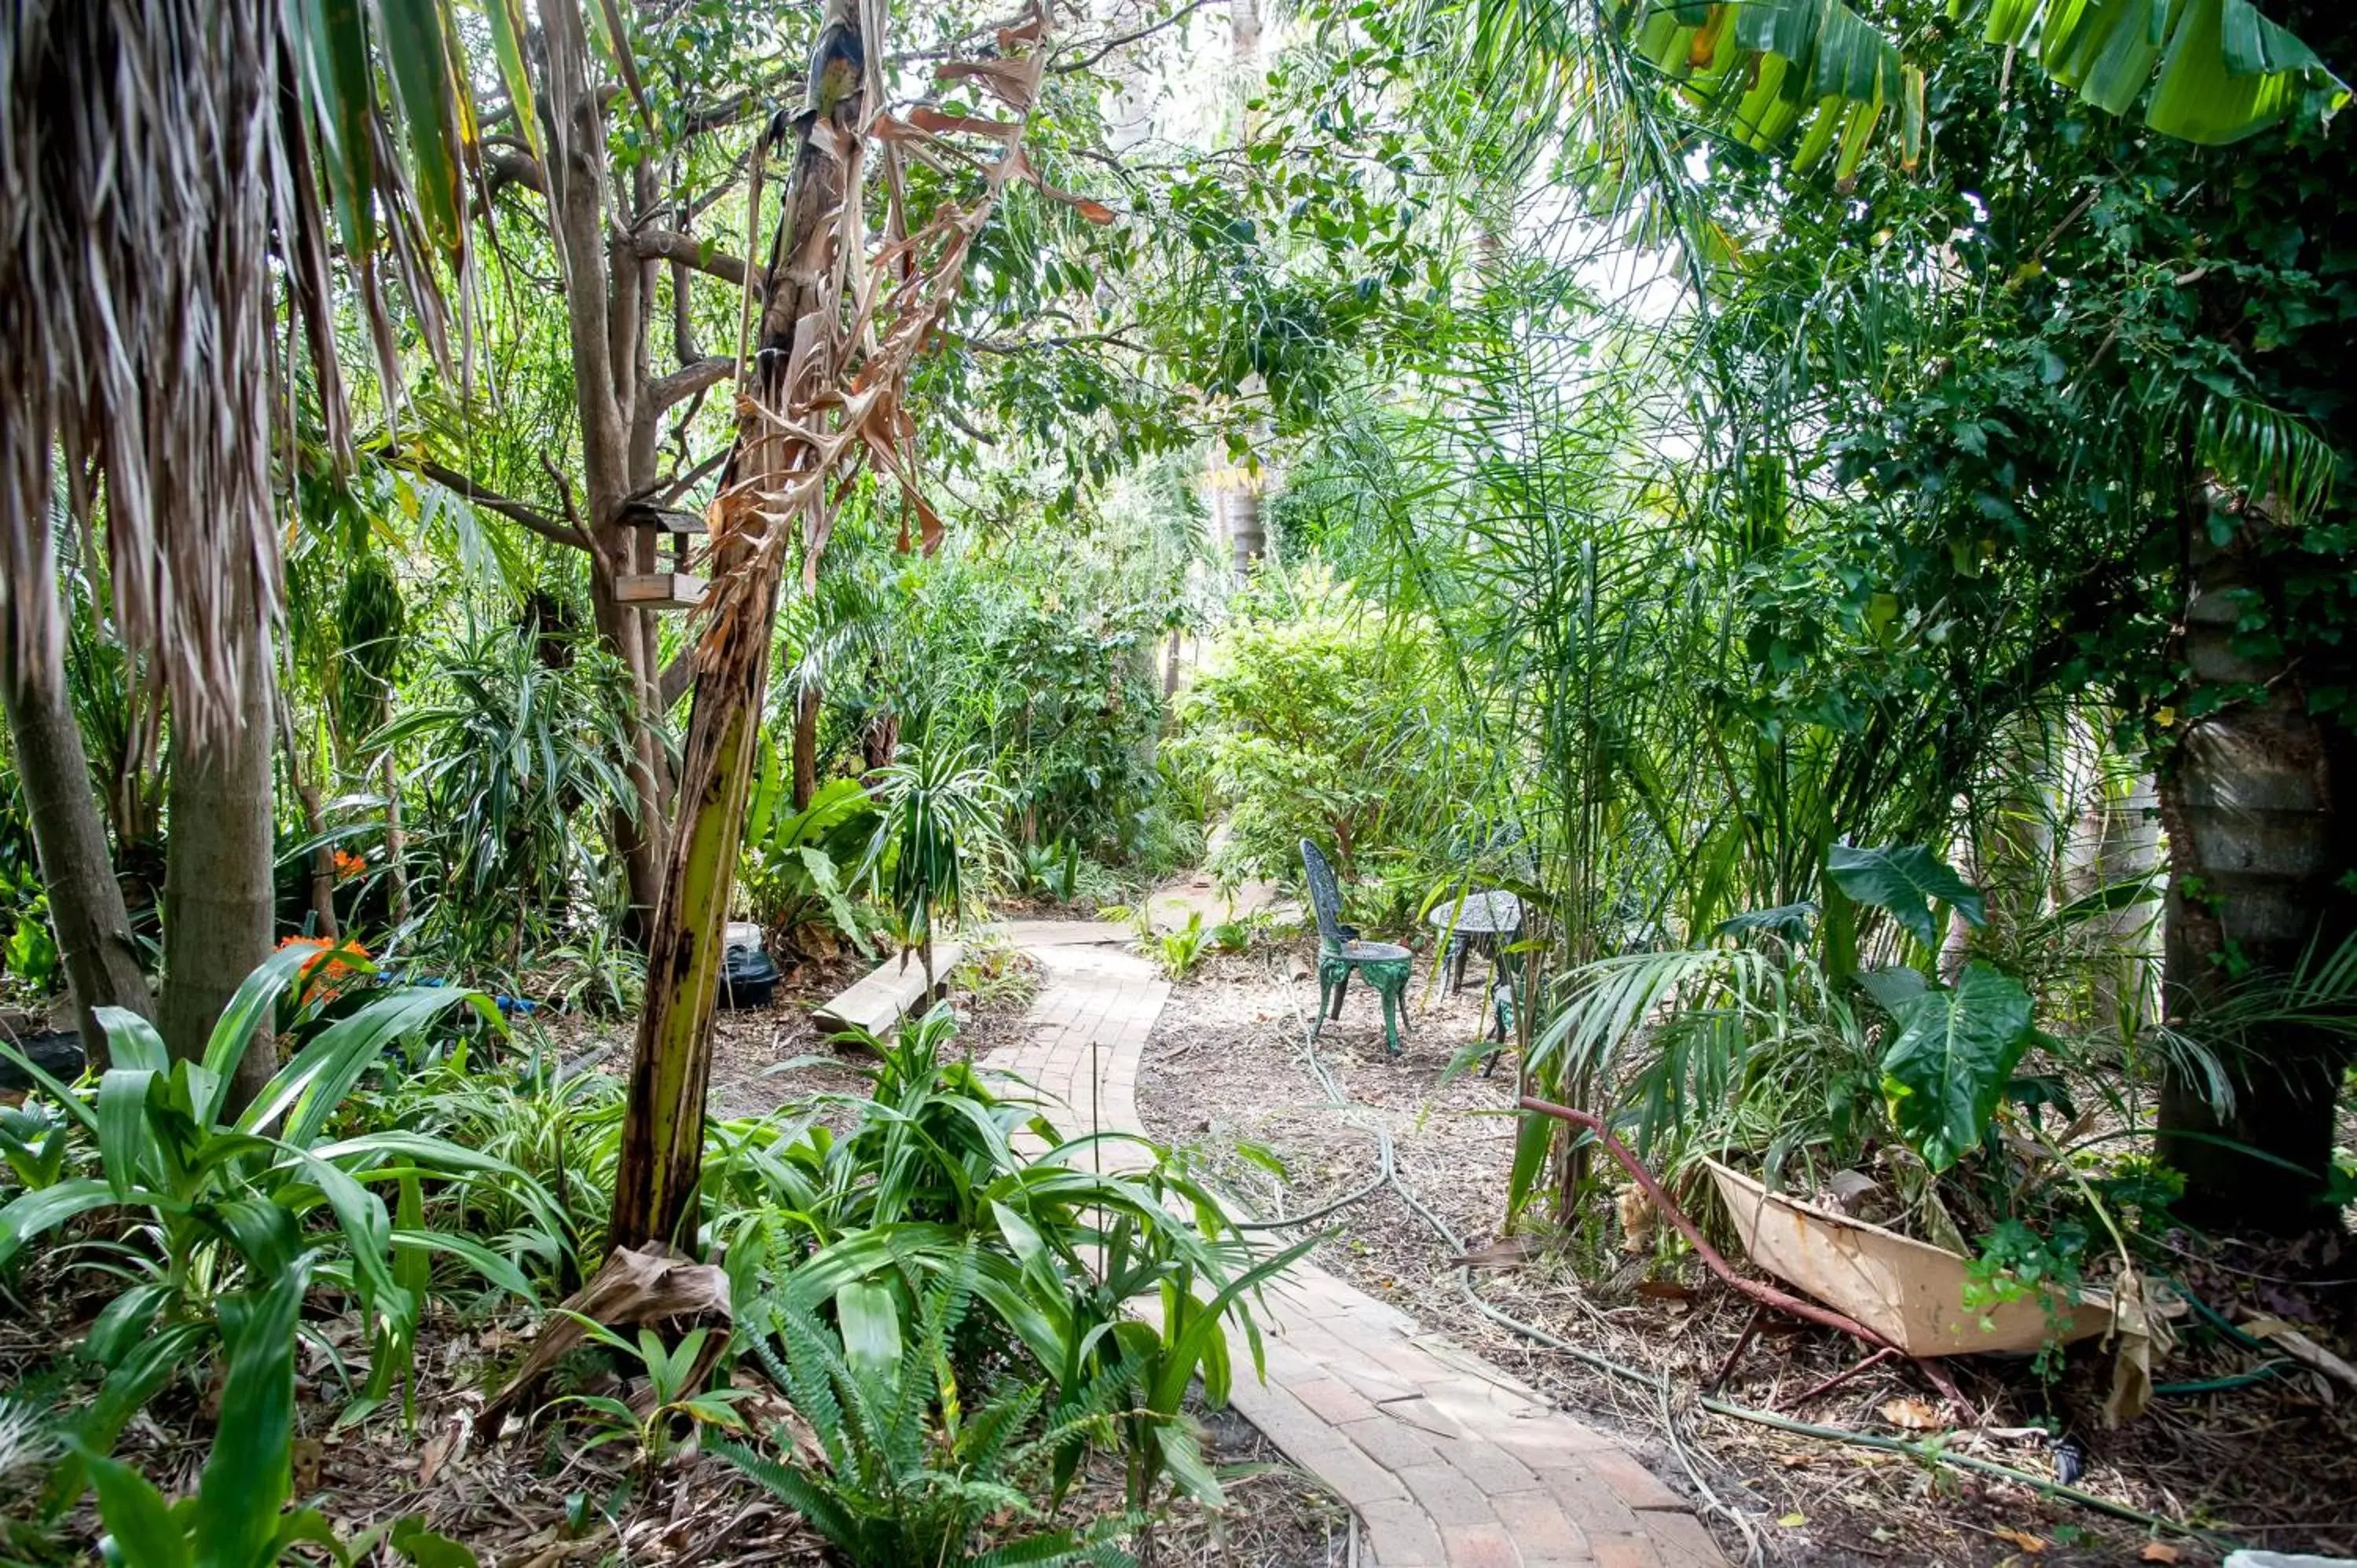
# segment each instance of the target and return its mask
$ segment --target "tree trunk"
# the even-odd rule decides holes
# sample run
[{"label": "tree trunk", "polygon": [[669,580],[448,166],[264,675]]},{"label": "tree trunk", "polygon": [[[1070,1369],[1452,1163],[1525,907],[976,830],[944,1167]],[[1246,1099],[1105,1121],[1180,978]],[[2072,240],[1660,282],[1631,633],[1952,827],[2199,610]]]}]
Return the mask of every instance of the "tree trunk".
[{"label": "tree trunk", "polygon": [[[285,759],[288,781],[301,806],[307,832],[316,841],[325,836],[326,825],[321,795],[316,785],[307,781],[303,770],[298,736],[290,705],[281,687],[274,701],[279,737]],[[333,850],[320,843],[308,854],[310,894],[314,935],[334,942],[340,937],[334,904],[336,872]]]},{"label": "tree trunk", "polygon": [[[157,1026],[173,1055],[191,1060],[201,1057],[215,1021],[242,982],[271,951],[274,925],[272,734],[273,681],[261,631],[242,668],[244,720],[201,746],[184,734],[176,734],[167,802],[167,855],[163,912],[165,978],[157,1012]],[[276,1066],[274,1040],[266,1027],[257,1035],[233,1078],[230,1108],[240,1108],[267,1081]]]},{"label": "tree trunk", "polygon": [[1236,487],[1223,493],[1228,513],[1227,532],[1232,545],[1233,578],[1240,586],[1247,583],[1253,569],[1265,554],[1265,537],[1261,516],[1260,497],[1252,476],[1239,474]]},{"label": "tree trunk", "polygon": [[[733,583],[741,597],[716,608],[697,649],[693,705],[681,776],[679,817],[670,839],[648,958],[645,1002],[637,1036],[608,1238],[609,1251],[659,1241],[693,1246],[711,1052],[711,1024],[775,620],[780,582],[792,540],[769,537],[800,518],[770,513],[791,472],[813,457],[807,439],[787,433],[776,418],[747,420],[723,477],[724,510],[713,535],[713,578]],[[809,382],[834,379],[838,324],[830,284],[843,263],[834,252],[848,170],[819,140],[813,113],[797,122],[795,160],[779,218],[759,331],[756,392],[763,409],[802,412],[810,409]],[[822,65],[848,38],[851,59],[862,55],[857,7],[833,0],[813,55]],[[856,147],[866,94],[855,90],[831,106],[833,123]]]},{"label": "tree trunk", "polygon": [[83,741],[73,714],[62,669],[54,664],[45,671],[16,669],[11,651],[22,644],[16,604],[0,602],[0,690],[49,905],[50,917],[89,1063],[102,1069],[108,1060],[105,1040],[91,1014],[95,1006],[119,1006],[152,1017],[154,1006],[132,939],[124,899],[114,872],[94,797]]},{"label": "tree trunk", "polygon": [[871,715],[862,733],[863,759],[866,770],[869,777],[892,765],[897,756],[900,721],[898,714],[886,709]]},{"label": "tree trunk", "polygon": [[805,682],[796,692],[792,740],[792,806],[797,812],[808,810],[817,789],[818,723],[823,695],[815,683]]},{"label": "tree trunk", "polygon": [[633,486],[633,452],[641,447],[651,467],[653,451],[651,419],[643,437],[633,426],[643,401],[644,288],[648,267],[614,242],[618,228],[608,220],[608,130],[599,87],[592,79],[587,38],[576,0],[541,0],[545,67],[543,99],[554,130],[547,171],[548,195],[560,259],[577,410],[581,422],[593,614],[600,640],[630,671],[633,746],[630,772],[636,811],[614,812],[608,832],[624,865],[630,906],[625,923],[633,937],[645,937],[661,887],[662,819],[653,671],[647,666],[646,613],[614,597],[618,575],[652,569],[651,542],[620,521]]},{"label": "tree trunk", "polygon": [[[2308,955],[2325,956],[2356,927],[2348,880],[2357,863],[2357,839],[2346,821],[2357,776],[2349,736],[2328,730],[2309,713],[2302,683],[2278,661],[2252,661],[2231,645],[2244,596],[2261,585],[2252,570],[2255,550],[2210,550],[2200,521],[2195,521],[2194,585],[2185,619],[2184,650],[2194,686],[2265,685],[2262,698],[2232,702],[2190,722],[2159,775],[2158,798],[2171,855],[2164,957],[2170,1015],[2199,1036],[2202,1009],[2239,975],[2286,976]],[[2226,1055],[2235,1103],[2222,1116],[2183,1076],[2170,1075],[2160,1096],[2161,1157],[2187,1176],[2188,1192],[2177,1212],[2202,1226],[2297,1233],[2330,1220],[2315,1204],[2330,1167],[2335,1096],[2349,1049],[2322,1030],[2276,1025]],[[2227,1144],[2244,1144],[2298,1168],[2293,1170]]]}]

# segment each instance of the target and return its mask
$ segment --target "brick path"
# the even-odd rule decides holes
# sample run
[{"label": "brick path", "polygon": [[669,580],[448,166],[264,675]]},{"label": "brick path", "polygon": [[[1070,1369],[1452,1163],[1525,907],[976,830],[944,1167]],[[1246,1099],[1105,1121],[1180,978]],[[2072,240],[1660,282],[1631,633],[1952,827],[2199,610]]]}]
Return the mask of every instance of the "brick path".
[{"label": "brick path", "polygon": [[[1725,1559],[1689,1506],[1609,1437],[1550,1408],[1532,1388],[1306,1262],[1269,1286],[1263,1319],[1267,1381],[1254,1382],[1239,1342],[1232,1403],[1298,1466],[1332,1489],[1357,1513],[1372,1568],[1720,1568]],[[1150,961],[1122,949],[1125,929],[1082,922],[1012,922],[1006,934],[1042,963],[1048,981],[1032,1010],[1028,1042],[994,1053],[987,1065],[1017,1072],[1064,1104],[1067,1133],[1138,1129],[1134,1091],[1144,1045],[1171,991]],[[1100,1145],[1105,1168],[1120,1168],[1138,1156],[1119,1144]]]}]

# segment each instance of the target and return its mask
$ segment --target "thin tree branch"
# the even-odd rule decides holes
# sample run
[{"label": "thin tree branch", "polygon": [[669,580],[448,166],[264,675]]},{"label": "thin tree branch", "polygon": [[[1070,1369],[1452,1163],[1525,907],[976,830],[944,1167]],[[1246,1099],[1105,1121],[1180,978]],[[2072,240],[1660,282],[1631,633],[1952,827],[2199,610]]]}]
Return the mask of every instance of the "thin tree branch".
[{"label": "thin tree branch", "polygon": [[640,257],[671,260],[716,277],[735,286],[742,287],[746,277],[743,259],[719,248],[707,251],[704,242],[688,234],[671,230],[647,229],[631,235],[631,242]]},{"label": "thin tree branch", "polygon": [[970,338],[963,339],[964,346],[981,352],[1002,355],[1045,349],[1106,345],[1138,353],[1148,352],[1147,349],[1116,332],[1061,335],[1026,339]]},{"label": "thin tree branch", "polygon": [[1211,0],[1189,0],[1187,4],[1162,20],[1127,33],[1114,37],[1078,59],[1050,64],[1046,68],[1049,74],[1064,74],[1087,70],[1118,48],[1158,33],[1175,25],[1208,4]]},{"label": "thin tree branch", "polygon": [[390,458],[461,496],[472,504],[502,516],[554,542],[587,551],[591,547],[589,538],[581,529],[560,521],[531,506],[490,490],[468,476],[430,459],[396,456]]},{"label": "thin tree branch", "polygon": [[657,682],[657,699],[659,711],[668,713],[691,688],[695,675],[694,644],[691,641],[661,671]]},{"label": "thin tree branch", "polygon": [[729,449],[724,446],[690,470],[665,484],[653,499],[656,505],[668,505],[722,466],[729,456]]},{"label": "thin tree branch", "polygon": [[647,392],[653,409],[660,412],[724,380],[734,372],[735,361],[728,357],[709,357],[671,374],[653,379],[648,384]]},{"label": "thin tree branch", "polygon": [[521,185],[544,195],[547,188],[545,172],[539,161],[522,147],[507,144],[505,138],[486,140],[481,153],[483,185],[486,199],[496,196],[508,185]]}]

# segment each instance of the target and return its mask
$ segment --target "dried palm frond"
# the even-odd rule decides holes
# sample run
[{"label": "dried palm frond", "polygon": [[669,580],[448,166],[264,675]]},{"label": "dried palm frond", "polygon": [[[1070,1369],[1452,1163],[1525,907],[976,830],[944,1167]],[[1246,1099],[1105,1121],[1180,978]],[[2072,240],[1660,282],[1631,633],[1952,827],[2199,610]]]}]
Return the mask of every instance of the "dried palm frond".
[{"label": "dried palm frond", "polygon": [[327,226],[333,209],[392,398],[401,383],[373,262],[381,211],[400,284],[429,349],[443,359],[447,323],[436,263],[465,280],[465,235],[445,210],[475,135],[447,0],[402,8],[403,26],[383,39],[395,102],[381,104],[364,12],[264,0],[19,0],[0,22],[0,602],[16,609],[12,661],[21,679],[51,679],[59,635],[47,582],[55,570],[48,518],[60,458],[70,512],[85,525],[102,515],[117,630],[172,694],[178,724],[200,739],[237,722],[259,644],[253,630],[277,611],[279,557],[272,510],[274,244],[282,256],[334,449],[348,448],[335,347]]},{"label": "dried palm frond", "polygon": [[86,521],[101,482],[116,617],[131,645],[153,650],[187,725],[201,730],[233,723],[253,669],[249,628],[274,598],[278,577],[268,469],[271,273],[267,263],[277,86],[274,5],[191,0],[27,0],[0,30],[0,318],[9,353],[0,357],[0,505],[7,509],[0,552],[19,630],[18,670],[54,669],[58,631],[48,594],[18,591],[52,569],[47,523],[55,456],[62,457],[71,510]]}]

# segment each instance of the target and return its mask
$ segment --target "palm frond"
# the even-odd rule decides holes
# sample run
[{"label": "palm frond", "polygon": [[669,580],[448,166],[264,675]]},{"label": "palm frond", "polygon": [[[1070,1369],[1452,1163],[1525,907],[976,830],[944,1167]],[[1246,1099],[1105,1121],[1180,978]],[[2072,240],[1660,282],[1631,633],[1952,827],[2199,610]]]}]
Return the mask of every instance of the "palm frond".
[{"label": "palm frond", "polygon": [[2221,481],[2295,521],[2315,516],[2330,504],[2341,455],[2309,423],[2256,400],[2212,393],[2205,399],[2193,418],[2195,461],[2216,474]]}]

